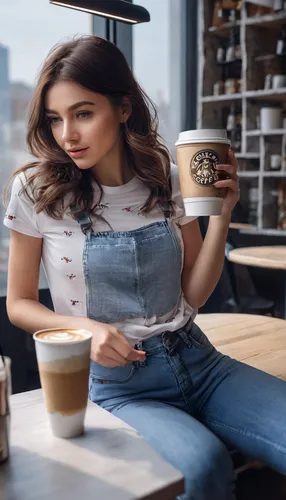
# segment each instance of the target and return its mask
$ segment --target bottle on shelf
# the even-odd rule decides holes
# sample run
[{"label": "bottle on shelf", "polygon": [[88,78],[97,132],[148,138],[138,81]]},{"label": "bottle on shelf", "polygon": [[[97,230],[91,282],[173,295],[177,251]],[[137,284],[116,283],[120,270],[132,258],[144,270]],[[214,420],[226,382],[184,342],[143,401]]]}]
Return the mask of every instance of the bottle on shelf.
[{"label": "bottle on shelf", "polygon": [[242,51],[240,41],[240,34],[239,30],[232,29],[230,32],[229,38],[226,44],[222,42],[221,43],[217,50],[216,60],[218,64],[230,64],[239,61],[241,62],[242,56]]},{"label": "bottle on shelf", "polygon": [[230,30],[230,35],[226,47],[225,55],[225,59],[222,64],[222,79],[225,83],[225,94],[230,94],[237,93],[241,92],[241,56],[240,35],[238,30],[235,28]]},{"label": "bottle on shelf", "polygon": [[225,58],[225,62],[230,63],[235,61],[236,57],[236,44],[235,31],[232,29],[230,32],[229,38],[227,46]]},{"label": "bottle on shelf", "polygon": [[236,152],[241,152],[242,132],[242,115],[240,110],[237,110],[233,102],[230,107],[229,112],[227,117],[226,128],[228,136],[231,142],[231,148]]},{"label": "bottle on shelf", "polygon": [[257,224],[257,208],[258,200],[259,196],[257,187],[253,187],[249,189],[248,208],[248,223],[253,225],[256,226]]},{"label": "bottle on shelf", "polygon": [[281,31],[278,38],[276,48],[276,54],[280,56],[286,56],[286,27],[284,27]]},{"label": "bottle on shelf", "polygon": [[233,147],[234,151],[239,152],[241,151],[242,147],[242,113],[240,112],[236,114],[236,118],[235,129]]},{"label": "bottle on shelf", "polygon": [[221,64],[225,62],[225,49],[224,45],[220,45],[217,50],[217,54],[216,59],[218,64]]},{"label": "bottle on shelf", "polygon": [[235,59],[239,61],[243,60],[242,59],[242,49],[240,39],[240,30],[236,30],[234,38],[235,46]]}]

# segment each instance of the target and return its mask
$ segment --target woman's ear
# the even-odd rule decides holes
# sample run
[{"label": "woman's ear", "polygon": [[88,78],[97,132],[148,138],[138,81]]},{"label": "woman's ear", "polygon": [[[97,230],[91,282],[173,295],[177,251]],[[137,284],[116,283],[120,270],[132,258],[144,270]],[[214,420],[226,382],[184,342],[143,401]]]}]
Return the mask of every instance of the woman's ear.
[{"label": "woman's ear", "polygon": [[119,108],[119,119],[120,123],[126,123],[132,112],[132,107],[130,99],[127,97],[123,97],[122,102]]}]

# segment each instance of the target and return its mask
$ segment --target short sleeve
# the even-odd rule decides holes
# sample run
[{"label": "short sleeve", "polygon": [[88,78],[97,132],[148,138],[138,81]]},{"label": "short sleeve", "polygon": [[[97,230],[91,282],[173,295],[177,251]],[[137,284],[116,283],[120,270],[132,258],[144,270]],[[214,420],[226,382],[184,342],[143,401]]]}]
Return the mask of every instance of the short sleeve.
[{"label": "short sleeve", "polygon": [[182,197],[180,189],[180,185],[179,178],[178,168],[175,164],[171,163],[171,172],[172,194],[172,199],[175,205],[175,213],[173,217],[174,221],[181,226],[187,224],[198,217],[192,216],[186,216]]},{"label": "short sleeve", "polygon": [[34,205],[22,188],[25,186],[26,178],[24,173],[21,173],[15,177],[12,185],[10,199],[5,215],[4,221],[4,225],[9,228],[29,236],[40,238],[42,238],[42,235],[39,230],[37,220],[37,214],[34,209]]}]

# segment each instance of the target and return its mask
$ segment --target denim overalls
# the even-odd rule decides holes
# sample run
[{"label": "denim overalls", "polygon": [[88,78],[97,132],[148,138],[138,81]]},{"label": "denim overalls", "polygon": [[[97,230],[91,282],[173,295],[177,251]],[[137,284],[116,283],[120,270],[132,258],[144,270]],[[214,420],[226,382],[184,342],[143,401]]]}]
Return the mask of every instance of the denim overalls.
[{"label": "denim overalls", "polygon": [[84,215],[78,219],[82,230],[86,236],[83,259],[83,266],[87,290],[87,316],[100,322],[113,323],[133,318],[149,318],[155,315],[162,316],[175,309],[180,299],[181,293],[181,250],[179,241],[169,219],[166,217],[164,221],[151,224],[132,231],[122,232],[93,232],[90,215]]},{"label": "denim overalls", "polygon": [[[182,471],[185,477],[185,493],[180,500],[233,500],[233,469],[231,459],[225,443],[267,464],[286,474],[286,383],[221,354],[215,349],[201,330],[190,319],[185,326],[174,332],[165,332],[138,343],[136,347],[146,352],[146,361],[135,362],[123,367],[108,368],[91,361],[89,395],[90,399],[137,429],[152,446],[169,462]],[[126,232],[93,232],[90,215],[86,214],[77,219],[86,237],[83,258],[83,265],[87,291],[87,313],[90,318],[101,322],[112,323],[129,318],[149,318],[154,315],[163,315],[176,308],[181,294],[181,250],[177,235],[169,219]]]}]

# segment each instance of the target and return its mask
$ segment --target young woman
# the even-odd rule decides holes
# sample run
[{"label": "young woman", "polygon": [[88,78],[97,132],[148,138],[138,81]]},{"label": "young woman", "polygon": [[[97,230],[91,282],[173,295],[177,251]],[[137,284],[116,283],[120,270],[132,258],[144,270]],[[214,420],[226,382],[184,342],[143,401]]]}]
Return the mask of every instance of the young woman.
[{"label": "young woman", "polygon": [[[89,36],[61,45],[51,52],[41,71],[31,109],[28,127],[28,146],[38,161],[18,170],[14,177],[5,223],[11,230],[7,307],[11,322],[29,332],[52,327],[85,328],[93,332],[89,394],[92,400],[136,428],[162,456],[184,473],[186,493],[181,497],[186,500],[230,500],[233,494],[233,469],[227,447],[232,446],[286,474],[286,386],[284,382],[218,353],[194,322],[197,309],[203,305],[217,284],[223,267],[225,243],[232,210],[239,197],[236,160],[230,150],[229,164],[217,166],[228,174],[228,179],[216,185],[227,189],[221,216],[211,217],[205,240],[201,237],[198,222],[185,216],[179,186],[177,169],[158,137],[156,119],[152,118],[148,99],[134,78],[122,54],[115,46],[101,38]],[[38,279],[41,259],[45,269],[53,301],[55,313],[38,302]]]}]

